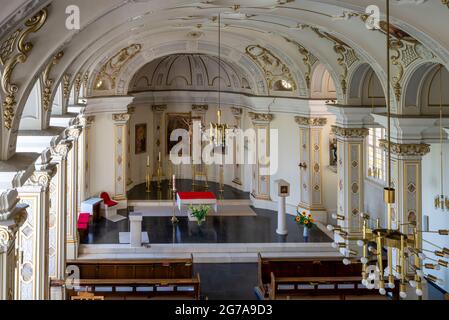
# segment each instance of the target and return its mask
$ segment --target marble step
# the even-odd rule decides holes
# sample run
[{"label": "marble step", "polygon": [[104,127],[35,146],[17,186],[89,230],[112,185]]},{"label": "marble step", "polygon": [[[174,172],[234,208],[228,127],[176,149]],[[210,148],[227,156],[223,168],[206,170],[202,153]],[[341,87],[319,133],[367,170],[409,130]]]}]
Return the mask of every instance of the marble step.
[{"label": "marble step", "polygon": [[[258,253],[193,253],[192,255],[195,263],[254,263],[258,261]],[[78,259],[126,259],[164,259],[189,258],[191,254],[175,253],[170,254],[150,253],[142,253],[96,254],[89,253],[91,254],[81,254]],[[281,253],[277,252],[267,252],[263,254],[264,257],[283,258],[312,258],[316,259],[333,257],[331,258],[343,258],[338,252],[301,252],[303,253],[285,252]]]},{"label": "marble step", "polygon": [[[140,207],[163,206],[172,205],[174,201],[170,200],[128,200],[127,204],[129,205],[127,206]],[[252,205],[252,204],[251,200],[247,199],[227,199],[223,200],[218,200],[218,205],[225,205],[229,206],[234,205],[248,205],[248,206]]]},{"label": "marble step", "polygon": [[273,257],[311,257],[315,258],[324,257],[341,257],[341,254],[331,247],[331,243],[272,243],[262,244],[258,244],[178,244],[174,245],[170,244],[153,244],[148,248],[132,248],[128,245],[112,244],[86,245],[81,245],[79,251],[79,259],[124,259],[179,258],[185,258],[193,255],[195,263],[241,263],[256,262],[259,252],[262,256]]}]

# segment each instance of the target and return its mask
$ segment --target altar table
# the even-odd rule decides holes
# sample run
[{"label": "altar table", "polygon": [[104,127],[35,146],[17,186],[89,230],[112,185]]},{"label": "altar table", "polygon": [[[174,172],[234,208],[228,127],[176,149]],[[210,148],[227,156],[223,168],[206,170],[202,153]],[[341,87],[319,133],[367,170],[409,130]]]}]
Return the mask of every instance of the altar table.
[{"label": "altar table", "polygon": [[219,211],[218,210],[217,205],[217,199],[213,193],[211,192],[178,192],[177,195],[177,204],[180,211],[183,205],[209,205],[213,206],[215,212]]}]

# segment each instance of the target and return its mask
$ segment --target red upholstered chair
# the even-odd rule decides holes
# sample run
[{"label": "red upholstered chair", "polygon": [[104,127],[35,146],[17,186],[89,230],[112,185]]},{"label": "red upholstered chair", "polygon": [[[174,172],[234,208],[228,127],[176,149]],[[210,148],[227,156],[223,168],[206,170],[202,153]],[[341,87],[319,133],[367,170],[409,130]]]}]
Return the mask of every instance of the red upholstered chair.
[{"label": "red upholstered chair", "polygon": [[118,207],[118,202],[112,200],[107,192],[101,192],[100,194],[100,198],[103,199],[103,203],[101,205],[101,210],[104,217],[108,220],[115,222],[125,219],[126,218],[122,216],[117,214]]},{"label": "red upholstered chair", "polygon": [[112,200],[107,192],[103,192],[100,194],[100,198],[102,198],[104,202],[104,205],[108,207],[112,207],[117,205],[119,203]]}]

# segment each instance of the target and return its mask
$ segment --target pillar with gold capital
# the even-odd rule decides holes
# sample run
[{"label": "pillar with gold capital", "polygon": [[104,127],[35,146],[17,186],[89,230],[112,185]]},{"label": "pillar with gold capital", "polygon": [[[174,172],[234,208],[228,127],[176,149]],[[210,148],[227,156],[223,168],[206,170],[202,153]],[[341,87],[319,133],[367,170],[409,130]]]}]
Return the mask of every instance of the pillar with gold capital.
[{"label": "pillar with gold capital", "polygon": [[27,219],[27,205],[19,202],[17,190],[8,190],[0,194],[0,300],[14,300],[15,284],[15,276],[17,261],[16,238],[18,232],[20,228]]},{"label": "pillar with gold capital", "polygon": [[258,200],[271,200],[270,193],[270,177],[269,173],[270,167],[269,159],[270,153],[270,124],[273,119],[273,114],[249,112],[248,114],[252,122],[255,133],[255,152],[256,158],[253,166],[252,179],[252,191],[251,193],[252,197]]},{"label": "pillar with gold capital", "polygon": [[[240,137],[236,136],[233,146],[234,148],[233,156],[234,154],[234,176],[232,182],[241,187],[242,185],[242,177],[243,163],[239,163],[242,156],[240,153],[243,150],[241,145],[241,141]],[[241,108],[231,107],[231,111],[236,121],[236,129],[242,129],[242,117],[243,113]]]},{"label": "pillar with gold capital", "polygon": [[113,196],[115,200],[126,200],[127,178],[127,171],[128,143],[128,122],[130,118],[130,114],[126,113],[121,113],[119,114],[113,114],[112,116],[114,124],[114,140],[115,138],[114,147],[114,196]]}]

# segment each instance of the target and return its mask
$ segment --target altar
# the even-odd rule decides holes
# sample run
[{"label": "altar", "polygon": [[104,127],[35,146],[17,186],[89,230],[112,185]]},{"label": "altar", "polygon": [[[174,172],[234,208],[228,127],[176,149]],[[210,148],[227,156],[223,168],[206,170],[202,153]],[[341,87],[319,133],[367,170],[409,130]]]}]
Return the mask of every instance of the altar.
[{"label": "altar", "polygon": [[183,205],[211,205],[216,213],[218,210],[217,203],[217,199],[215,195],[211,192],[178,192],[176,198],[177,205],[180,213]]}]

